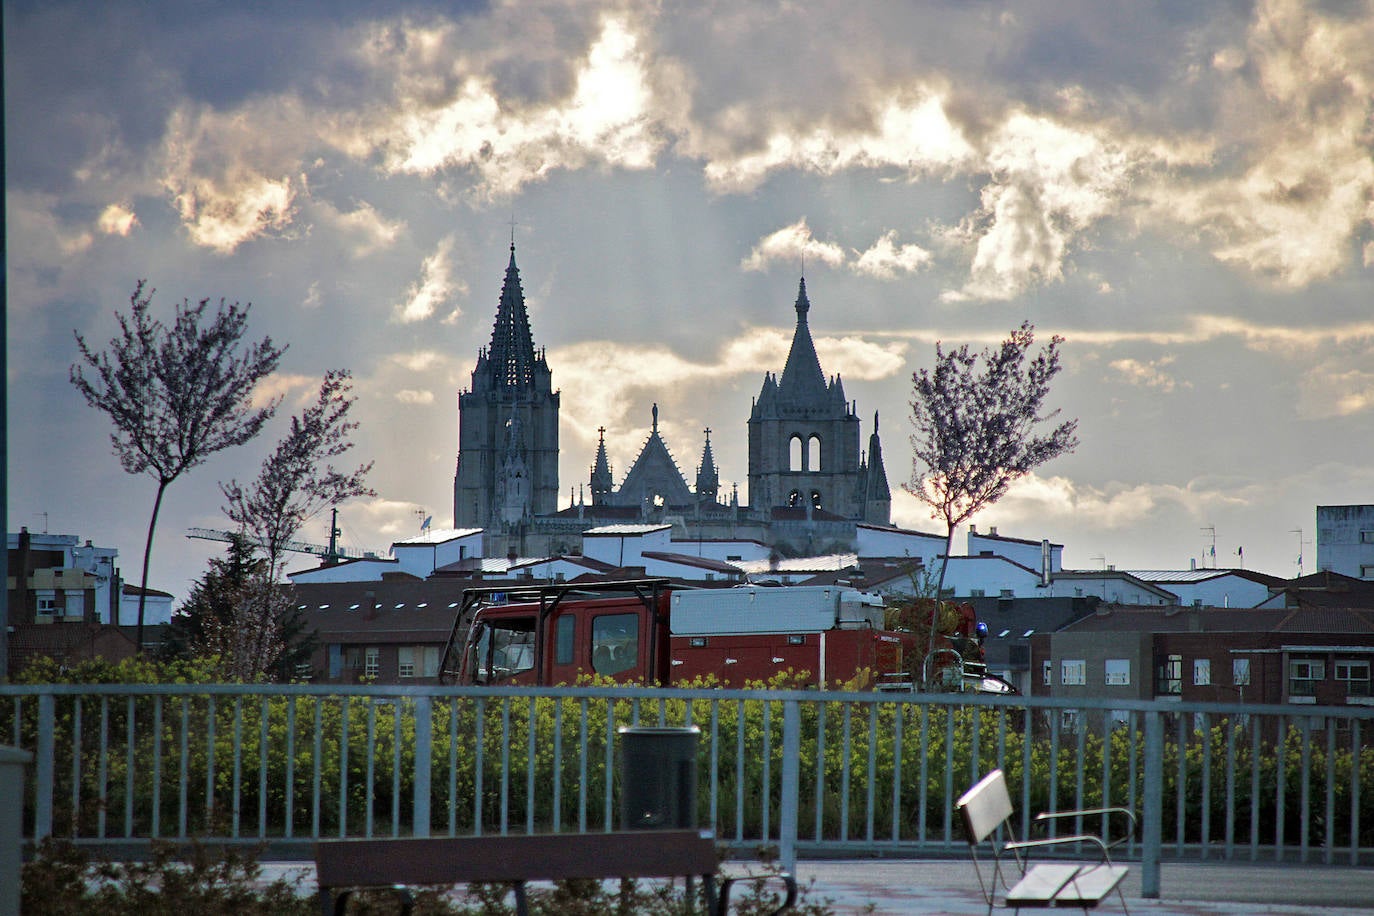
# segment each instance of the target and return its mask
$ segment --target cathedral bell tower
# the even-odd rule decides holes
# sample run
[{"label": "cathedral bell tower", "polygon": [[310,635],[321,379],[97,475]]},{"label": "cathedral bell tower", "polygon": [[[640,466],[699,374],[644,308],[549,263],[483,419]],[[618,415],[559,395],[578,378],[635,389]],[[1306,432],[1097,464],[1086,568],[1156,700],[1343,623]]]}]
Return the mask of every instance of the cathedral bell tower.
[{"label": "cathedral bell tower", "polygon": [[512,241],[502,292],[489,346],[481,350],[471,377],[471,388],[458,394],[458,452],[454,488],[454,527],[459,528],[483,528],[498,534],[521,517],[555,513],[558,490],[559,393],[551,388],[551,373],[542,350],[535,351]]},{"label": "cathedral bell tower", "polygon": [[753,509],[767,512],[776,508],[821,510],[844,519],[863,519],[862,493],[857,491],[861,467],[859,419],[845,397],[840,377],[824,378],[808,325],[809,302],[804,279],[800,281],[795,307],[797,318],[792,344],[780,379],[768,372],[748,422],[749,503]]}]

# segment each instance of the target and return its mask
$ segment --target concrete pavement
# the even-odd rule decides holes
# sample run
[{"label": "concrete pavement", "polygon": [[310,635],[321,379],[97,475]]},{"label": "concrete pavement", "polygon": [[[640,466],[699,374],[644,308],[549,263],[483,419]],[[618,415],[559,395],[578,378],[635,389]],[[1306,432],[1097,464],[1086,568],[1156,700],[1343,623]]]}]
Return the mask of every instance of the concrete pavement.
[{"label": "concrete pavement", "polygon": [[[1374,869],[1304,865],[1166,862],[1161,867],[1161,899],[1142,899],[1138,863],[1128,863],[1132,870],[1122,886],[1129,912],[1138,916],[1347,916],[1374,914]],[[799,861],[796,872],[808,901],[828,904],[836,916],[981,916],[987,912],[972,864],[966,860],[863,860]],[[299,877],[302,889],[314,890],[313,866],[297,863],[264,863],[264,878]],[[1121,913],[1121,905],[1111,897],[1098,910],[1105,913]],[[999,907],[993,912],[1006,915],[1012,911]]]},{"label": "concrete pavement", "polygon": [[[1133,869],[1122,886],[1130,913],[1152,916],[1248,916],[1255,913],[1282,916],[1349,916],[1374,913],[1374,869],[1301,865],[1239,865],[1231,863],[1163,863],[1160,900],[1141,898],[1139,865],[1127,862]],[[828,901],[837,916],[868,913],[878,916],[936,916],[970,916],[987,913],[971,862],[957,860],[852,860],[844,861],[801,861],[796,868],[800,883],[808,887],[807,900]],[[1121,913],[1120,903],[1112,897],[1099,907],[1100,912]],[[1012,912],[999,907],[995,913]]]}]

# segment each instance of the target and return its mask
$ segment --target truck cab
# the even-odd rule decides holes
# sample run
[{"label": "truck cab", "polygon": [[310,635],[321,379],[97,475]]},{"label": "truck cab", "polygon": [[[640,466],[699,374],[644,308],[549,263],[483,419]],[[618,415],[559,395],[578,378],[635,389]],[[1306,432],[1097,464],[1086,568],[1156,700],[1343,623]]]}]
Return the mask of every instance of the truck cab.
[{"label": "truck cab", "polygon": [[[530,594],[518,594],[514,603],[492,603],[509,599],[511,594],[489,589],[468,590],[464,602],[465,616],[461,611],[440,669],[450,681],[462,684],[516,686],[574,683],[580,675],[597,674],[628,683],[665,684],[668,668],[666,656],[668,599],[667,580],[634,580],[589,586],[563,585],[541,587]],[[462,617],[468,616],[468,626],[457,646]]]}]

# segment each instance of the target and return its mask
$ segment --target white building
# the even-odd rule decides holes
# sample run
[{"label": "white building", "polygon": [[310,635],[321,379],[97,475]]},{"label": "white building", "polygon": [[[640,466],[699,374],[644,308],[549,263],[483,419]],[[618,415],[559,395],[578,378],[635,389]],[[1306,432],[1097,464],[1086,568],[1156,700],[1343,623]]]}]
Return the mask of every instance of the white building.
[{"label": "white building", "polygon": [[1332,571],[1355,579],[1374,580],[1374,505],[1316,506],[1317,532],[1317,569]]}]

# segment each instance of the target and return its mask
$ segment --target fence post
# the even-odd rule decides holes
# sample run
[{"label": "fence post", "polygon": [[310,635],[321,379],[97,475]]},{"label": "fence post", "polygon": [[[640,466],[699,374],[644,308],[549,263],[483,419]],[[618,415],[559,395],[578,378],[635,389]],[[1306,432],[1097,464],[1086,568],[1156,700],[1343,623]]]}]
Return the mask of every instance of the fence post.
[{"label": "fence post", "polygon": [[431,779],[432,757],[432,696],[423,695],[415,698],[414,726],[415,730],[413,800],[413,837],[429,837],[431,830]]},{"label": "fence post", "polygon": [[1162,714],[1158,709],[1145,712],[1144,785],[1141,863],[1142,879],[1142,896],[1147,899],[1159,899],[1161,882],[1160,863],[1162,835],[1163,788],[1163,729]]},{"label": "fence post", "polygon": [[24,766],[33,759],[29,752],[10,747],[0,747],[0,797],[10,802],[0,805],[0,916],[17,916],[20,912],[20,877],[22,861],[22,820],[24,789]]},{"label": "fence post", "polygon": [[780,802],[779,843],[779,856],[782,867],[789,872],[795,873],[796,859],[796,845],[799,817],[800,725],[799,702],[794,699],[784,700],[783,745]]},{"label": "fence post", "polygon": [[38,716],[37,745],[35,749],[35,817],[33,838],[36,843],[52,834],[55,754],[55,696],[49,692],[38,696]]}]

